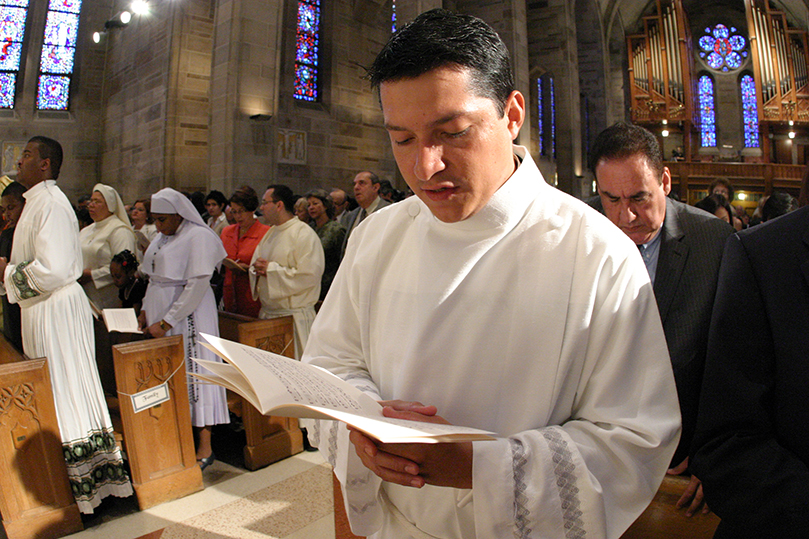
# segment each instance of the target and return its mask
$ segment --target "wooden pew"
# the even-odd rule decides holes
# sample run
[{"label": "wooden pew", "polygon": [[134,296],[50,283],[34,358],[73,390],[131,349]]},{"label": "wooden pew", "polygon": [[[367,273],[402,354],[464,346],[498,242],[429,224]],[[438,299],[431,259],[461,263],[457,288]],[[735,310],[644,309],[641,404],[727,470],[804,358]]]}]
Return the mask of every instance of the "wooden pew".
[{"label": "wooden pew", "polygon": [[[203,489],[202,475],[196,460],[186,380],[185,355],[182,336],[167,337],[115,345],[113,349],[116,383],[119,393],[119,408],[122,424],[124,444],[129,460],[133,485],[141,510],[199,491]],[[170,400],[158,405],[136,413],[129,395],[162,385],[166,381],[168,385]]]},{"label": "wooden pew", "polygon": [[676,504],[689,482],[689,478],[682,476],[671,476],[667,475],[653,500],[644,512],[623,535],[621,539],[711,539],[720,520],[714,513],[704,514],[698,513],[689,518],[685,516],[685,509],[677,509]]},{"label": "wooden pew", "polygon": [[45,359],[28,360],[0,335],[0,512],[8,539],[50,539],[64,536],[83,529],[80,513],[69,484],[47,363]]},{"label": "wooden pew", "polygon": [[[228,404],[231,411],[242,418],[246,436],[246,445],[244,449],[244,458],[246,469],[255,470],[303,451],[303,438],[297,419],[268,416],[263,416],[249,403],[234,393],[228,391]],[[220,336],[226,339],[294,358],[294,341],[292,317],[288,316],[266,320],[261,320],[221,311],[219,315]]]}]

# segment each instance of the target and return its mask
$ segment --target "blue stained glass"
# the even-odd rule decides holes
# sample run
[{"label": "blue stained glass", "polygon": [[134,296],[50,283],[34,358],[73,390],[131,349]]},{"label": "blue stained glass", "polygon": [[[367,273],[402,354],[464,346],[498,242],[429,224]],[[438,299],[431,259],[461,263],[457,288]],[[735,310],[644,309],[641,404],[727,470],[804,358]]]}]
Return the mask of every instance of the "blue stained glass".
[{"label": "blue stained glass", "polygon": [[759,128],[757,106],[756,90],[754,80],[750,75],[744,74],[740,82],[743,108],[743,119],[744,127],[745,147],[750,148],[755,148],[760,147],[759,136]]},{"label": "blue stained glass", "polygon": [[74,57],[74,51],[68,48],[55,46],[45,45],[42,51],[41,64],[40,68],[42,72],[64,74],[71,74],[73,71]]},{"label": "blue stained glass", "polygon": [[19,7],[4,6],[0,6],[0,41],[6,41],[21,42],[23,39],[25,22],[27,10]]},{"label": "blue stained glass", "polygon": [[706,51],[712,51],[716,40],[711,36],[702,36],[699,40],[699,44],[702,49]]},{"label": "blue stained glass", "polygon": [[748,42],[743,36],[736,34],[737,30],[734,26],[729,29],[724,25],[718,24],[712,29],[706,27],[706,34],[699,39],[698,43],[703,52],[699,53],[701,57],[705,58],[709,66],[714,69],[726,72],[730,69],[740,68],[747,55],[746,47]]},{"label": "blue stained glass", "polygon": [[715,52],[713,52],[708,56],[707,61],[710,66],[715,69],[720,69],[724,63],[725,59],[719,54]]},{"label": "blue stained glass", "polygon": [[37,103],[37,108],[41,110],[66,110],[68,106],[68,102],[70,81],[70,77],[64,76],[50,75],[42,74],[39,79]]},{"label": "blue stained glass", "polygon": [[555,89],[554,80],[551,76],[549,80],[550,102],[551,140],[551,154],[554,159],[556,158],[556,118],[555,95]]},{"label": "blue stained glass", "polygon": [[742,60],[741,56],[735,52],[731,52],[724,60],[731,69],[735,69],[741,66]]},{"label": "blue stained glass", "polygon": [[545,155],[543,125],[543,103],[542,82],[542,78],[537,78],[537,110],[538,114],[537,118],[538,134],[538,142],[540,153],[540,155]]},{"label": "blue stained glass", "polygon": [[81,0],[50,0],[49,5],[49,11],[58,11],[74,13],[79,14],[81,7]]},{"label": "blue stained glass", "polygon": [[729,38],[729,31],[726,26],[722,24],[717,24],[712,33],[712,34],[716,39],[721,40]]},{"label": "blue stained glass", "polygon": [[294,97],[301,100],[314,101],[317,99],[317,89],[316,85],[317,79],[317,70],[308,66],[302,65],[298,65],[296,68],[295,92]]},{"label": "blue stained glass", "polygon": [[16,75],[20,68],[22,43],[24,37],[27,12],[28,0],[0,0],[0,108],[14,108],[16,89]]},{"label": "blue stained glass", "polygon": [[49,12],[47,18],[44,41],[48,45],[59,45],[65,47],[76,47],[76,37],[79,20],[78,16],[74,14],[54,12]]},{"label": "blue stained glass", "polygon": [[0,70],[7,71],[17,71],[20,65],[21,51],[22,45],[19,43],[14,43],[5,41],[0,48]]},{"label": "blue stained glass", "polygon": [[391,32],[394,33],[396,32],[396,4],[395,0],[393,0],[392,5],[392,15],[391,19],[392,25]]},{"label": "blue stained glass", "polygon": [[318,99],[319,34],[320,30],[320,0],[300,0],[298,4],[298,12],[296,38],[296,48],[295,79],[293,96],[297,99],[314,101]]},{"label": "blue stained glass", "polygon": [[701,129],[701,147],[716,147],[715,109],[714,98],[714,88],[713,81],[708,75],[704,75],[699,78],[698,86],[700,107]]},{"label": "blue stained glass", "polygon": [[16,79],[16,73],[6,73],[0,72],[0,108],[7,109],[13,108],[15,99]]}]

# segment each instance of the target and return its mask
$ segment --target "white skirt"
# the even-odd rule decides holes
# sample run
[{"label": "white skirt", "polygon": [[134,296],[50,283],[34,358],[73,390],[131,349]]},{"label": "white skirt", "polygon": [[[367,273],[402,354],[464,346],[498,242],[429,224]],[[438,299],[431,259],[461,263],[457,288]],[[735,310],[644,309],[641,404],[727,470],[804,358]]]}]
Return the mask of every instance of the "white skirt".
[{"label": "white skirt", "polygon": [[78,283],[71,283],[39,301],[23,302],[21,308],[23,347],[26,355],[31,358],[47,357],[58,421],[70,481],[79,509],[90,514],[103,498],[111,494],[122,497],[130,496],[133,492],[120,451],[115,443],[112,425],[97,370],[91,310],[84,292]]},{"label": "white skirt", "polygon": [[[200,344],[199,332],[219,336],[218,315],[212,290],[209,289],[193,313],[170,329],[165,335],[183,335],[187,372],[202,373],[209,373],[190,358],[195,358],[221,362],[219,357]],[[187,376],[188,392],[191,409],[191,420],[194,427],[203,427],[230,422],[225,388],[218,385],[201,382],[191,376]],[[158,282],[151,280],[144,298],[143,308],[147,316],[147,324],[151,325],[163,319],[183,291],[184,283]]]}]

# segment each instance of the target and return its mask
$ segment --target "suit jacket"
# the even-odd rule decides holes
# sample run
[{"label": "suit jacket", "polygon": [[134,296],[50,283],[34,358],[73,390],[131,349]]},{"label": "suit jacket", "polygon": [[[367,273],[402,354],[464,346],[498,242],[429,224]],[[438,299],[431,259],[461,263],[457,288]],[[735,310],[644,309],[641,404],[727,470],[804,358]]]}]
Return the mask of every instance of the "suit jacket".
[{"label": "suit jacket", "polygon": [[[347,214],[345,221],[346,233],[341,250],[341,259],[345,252],[350,234],[351,234],[355,222],[359,217],[359,216],[363,208],[359,206]],[[390,205],[390,203],[380,197],[379,202],[374,211],[376,211],[386,206]]]},{"label": "suit jacket", "polygon": [[[671,463],[676,465],[683,461],[688,455],[696,423],[709,328],[719,269],[725,242],[734,229],[724,221],[706,212],[667,197],[664,222],[661,228],[661,242],[655,281],[653,287],[671,359],[682,414],[683,428],[680,442]],[[593,207],[603,212],[600,200],[587,200]]]},{"label": "suit jacket", "polygon": [[741,232],[727,240],[711,326],[698,424],[691,463],[693,470],[702,481],[708,505],[723,519],[714,537],[753,538],[809,538],[809,206]]}]

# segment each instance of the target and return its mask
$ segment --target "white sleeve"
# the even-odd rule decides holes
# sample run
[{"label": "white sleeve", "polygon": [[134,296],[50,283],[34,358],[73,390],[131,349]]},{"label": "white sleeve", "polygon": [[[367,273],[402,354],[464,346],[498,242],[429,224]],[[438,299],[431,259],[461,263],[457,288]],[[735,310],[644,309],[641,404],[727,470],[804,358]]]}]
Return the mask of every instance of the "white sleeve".
[{"label": "white sleeve", "polygon": [[[325,266],[325,257],[322,245],[319,238],[312,230],[302,230],[290,239],[294,244],[291,259],[279,261],[272,260],[267,263],[266,276],[257,276],[250,273],[251,287],[254,299],[261,300],[263,304],[274,303],[281,299],[296,296],[304,291],[320,285],[322,276]],[[251,264],[258,258],[262,257],[260,253],[261,245],[260,243],[254,254]]]}]

